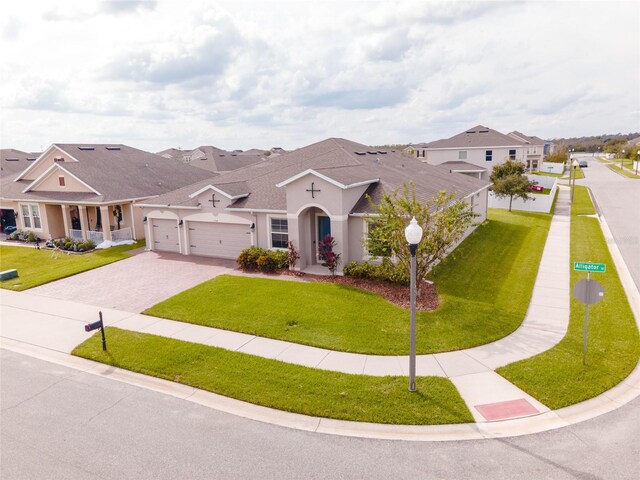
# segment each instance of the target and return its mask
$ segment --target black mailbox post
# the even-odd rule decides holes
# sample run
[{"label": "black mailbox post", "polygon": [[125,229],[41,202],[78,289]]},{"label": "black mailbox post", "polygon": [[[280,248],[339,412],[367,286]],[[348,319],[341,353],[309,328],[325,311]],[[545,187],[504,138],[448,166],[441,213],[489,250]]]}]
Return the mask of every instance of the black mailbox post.
[{"label": "black mailbox post", "polygon": [[102,312],[99,312],[99,320],[95,322],[91,323],[85,325],[85,331],[90,332],[99,328],[101,330],[102,340],[102,347],[103,351],[107,350],[105,333],[104,330],[103,320],[102,316]]}]

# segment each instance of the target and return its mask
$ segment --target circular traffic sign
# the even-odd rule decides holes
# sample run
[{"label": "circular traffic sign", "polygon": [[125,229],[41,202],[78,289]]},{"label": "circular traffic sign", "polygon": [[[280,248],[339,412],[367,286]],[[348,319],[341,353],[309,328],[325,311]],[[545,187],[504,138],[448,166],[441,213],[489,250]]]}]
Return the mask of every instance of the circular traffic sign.
[{"label": "circular traffic sign", "polygon": [[604,294],[604,290],[601,284],[594,280],[588,279],[583,279],[574,285],[573,294],[582,303],[588,305],[595,304],[603,300]]}]

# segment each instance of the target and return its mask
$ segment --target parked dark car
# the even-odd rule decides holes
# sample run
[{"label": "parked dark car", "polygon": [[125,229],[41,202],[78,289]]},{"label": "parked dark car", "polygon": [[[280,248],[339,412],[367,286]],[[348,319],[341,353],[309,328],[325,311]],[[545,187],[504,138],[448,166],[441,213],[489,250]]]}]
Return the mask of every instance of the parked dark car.
[{"label": "parked dark car", "polygon": [[584,168],[588,167],[588,162],[585,160],[580,160],[579,162],[579,166],[582,168]]}]

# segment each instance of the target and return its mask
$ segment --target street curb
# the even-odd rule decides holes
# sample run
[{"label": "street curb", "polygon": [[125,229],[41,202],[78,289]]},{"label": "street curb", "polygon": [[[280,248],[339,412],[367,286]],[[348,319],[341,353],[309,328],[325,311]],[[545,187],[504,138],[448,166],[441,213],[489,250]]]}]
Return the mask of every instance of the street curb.
[{"label": "street curb", "polygon": [[0,348],[91,374],[171,396],[220,411],[248,419],[297,430],[343,436],[384,440],[419,441],[423,442],[444,441],[478,440],[513,437],[550,431],[585,421],[615,410],[640,396],[640,365],[636,366],[632,373],[618,385],[598,396],[575,405],[533,416],[508,420],[448,425],[395,425],[336,420],[287,412],[256,405],[192,387],[137,373],[41,347],[0,337]]}]

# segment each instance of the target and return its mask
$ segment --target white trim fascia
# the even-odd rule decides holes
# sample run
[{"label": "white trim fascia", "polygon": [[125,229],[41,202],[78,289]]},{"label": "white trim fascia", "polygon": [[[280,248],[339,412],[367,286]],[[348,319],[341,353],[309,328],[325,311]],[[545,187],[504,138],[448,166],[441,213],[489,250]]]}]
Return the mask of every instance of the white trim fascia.
[{"label": "white trim fascia", "polygon": [[475,173],[482,173],[487,171],[487,169],[473,169],[475,170],[467,169],[450,169],[451,172],[458,173],[470,173],[468,172]]},{"label": "white trim fascia", "polygon": [[213,190],[231,200],[235,200],[240,198],[244,198],[250,195],[247,193],[233,196],[216,187],[210,184],[189,195],[189,198],[194,198],[208,190]]},{"label": "white trim fascia", "polygon": [[135,206],[147,208],[154,208],[177,209],[185,209],[198,210],[202,208],[199,206],[188,206],[170,205],[152,204],[136,203]]},{"label": "white trim fascia", "polygon": [[264,213],[287,214],[286,210],[264,209],[247,208],[231,207],[226,207],[225,210],[230,211],[247,212],[253,214],[254,212],[257,213]]},{"label": "white trim fascia", "polygon": [[469,194],[462,198],[465,199],[471,197],[487,189],[492,185],[490,184],[489,184]]},{"label": "white trim fascia", "polygon": [[[48,177],[51,172],[56,169],[62,170],[68,174],[90,190],[97,195],[102,195],[102,194],[78,177],[72,173],[67,170],[58,163],[54,163],[44,172],[23,190],[21,193],[26,193],[36,186]],[[83,192],[68,192],[71,193],[85,193]]]},{"label": "white trim fascia", "polygon": [[368,185],[379,182],[381,178],[375,178],[377,179],[373,179],[354,183],[346,186],[345,189],[349,189],[361,186]]},{"label": "white trim fascia", "polygon": [[525,145],[519,144],[521,145],[495,146],[480,146],[472,147],[468,146],[450,147],[425,147],[426,151],[431,151],[458,150],[469,150],[496,149],[519,148],[525,148],[529,145]]},{"label": "white trim fascia", "polygon": [[379,178],[358,182],[352,184],[346,185],[331,178],[313,169],[308,169],[304,171],[277,184],[276,183],[276,187],[279,188],[287,185],[305,176],[310,174],[315,176],[328,182],[342,189],[348,189],[377,182],[379,182]]},{"label": "white trim fascia", "polygon": [[22,179],[28,172],[38,164],[40,160],[46,156],[53,148],[57,149],[61,152],[68,156],[76,162],[80,162],[78,160],[67,152],[62,149],[54,143],[50,146],[26,169],[19,175],[13,181],[18,181]]},{"label": "white trim fascia", "polygon": [[354,217],[379,217],[382,215],[375,213],[351,213],[347,216]]}]

